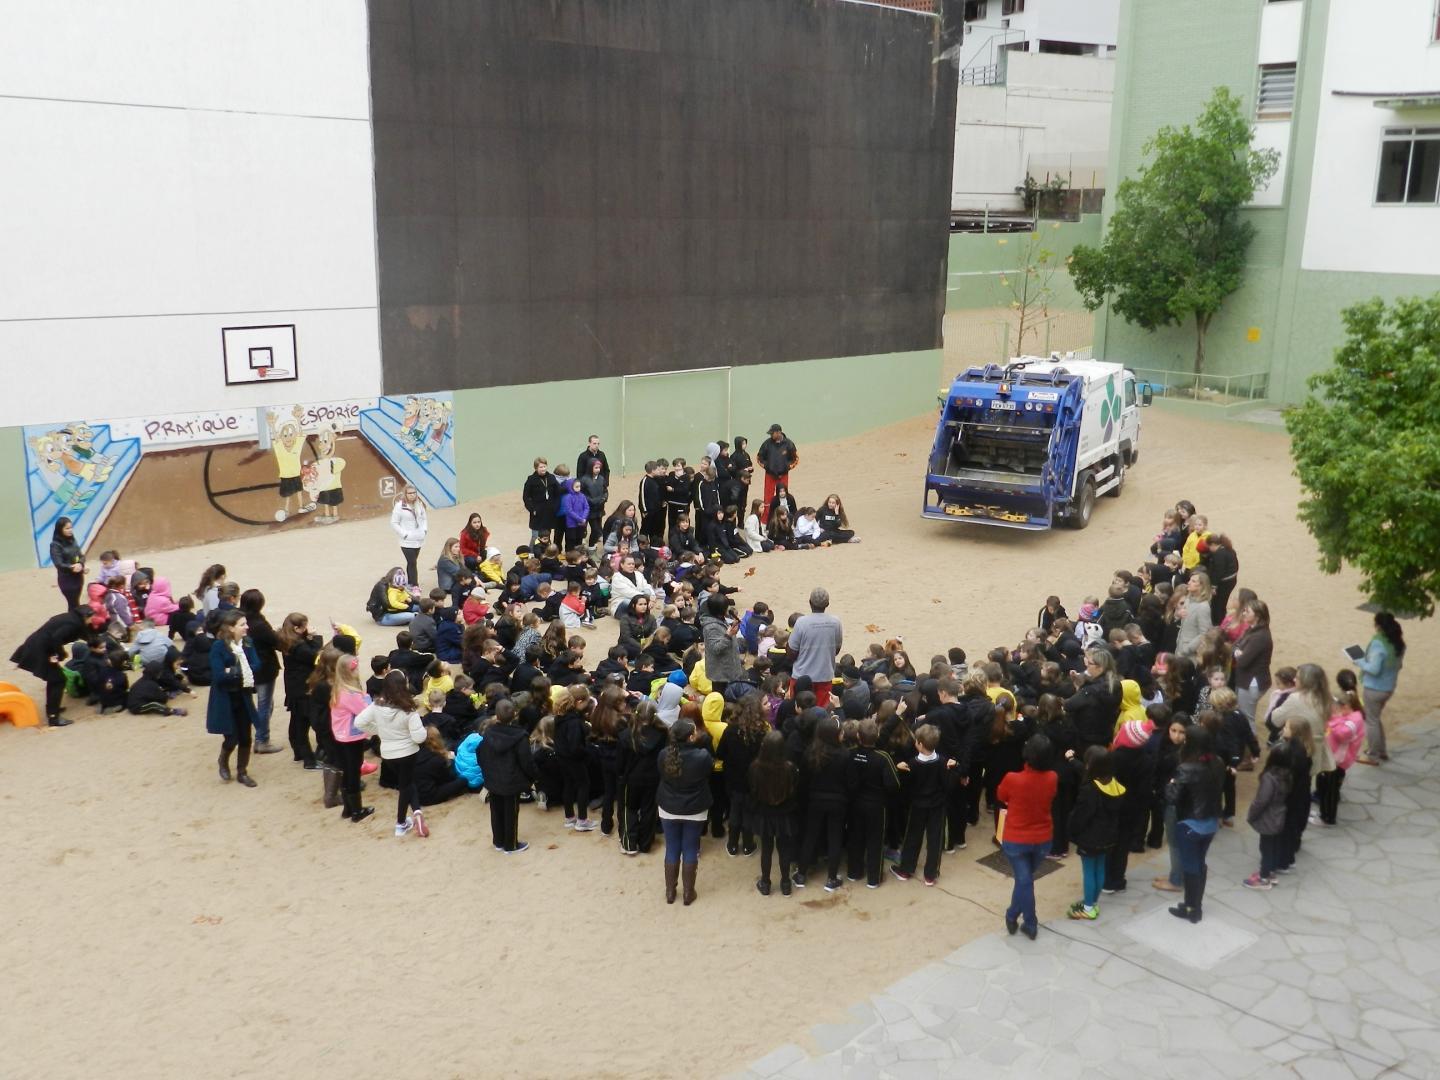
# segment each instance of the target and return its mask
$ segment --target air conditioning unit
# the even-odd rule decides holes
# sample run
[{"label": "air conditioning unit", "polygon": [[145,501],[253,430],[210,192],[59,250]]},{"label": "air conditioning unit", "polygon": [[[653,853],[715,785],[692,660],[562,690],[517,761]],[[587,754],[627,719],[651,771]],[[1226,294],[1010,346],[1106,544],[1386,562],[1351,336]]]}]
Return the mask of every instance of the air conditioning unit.
[{"label": "air conditioning unit", "polygon": [[1008,18],[1002,18],[1000,21],[1001,29],[1010,29],[1011,20]]}]

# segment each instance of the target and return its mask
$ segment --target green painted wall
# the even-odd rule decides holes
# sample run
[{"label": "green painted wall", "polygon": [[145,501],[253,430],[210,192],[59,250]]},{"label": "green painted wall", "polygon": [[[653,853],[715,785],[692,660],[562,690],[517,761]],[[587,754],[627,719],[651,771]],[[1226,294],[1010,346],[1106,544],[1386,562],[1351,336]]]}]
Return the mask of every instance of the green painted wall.
[{"label": "green painted wall", "polygon": [[[1306,0],[1287,176],[1282,206],[1246,212],[1257,230],[1243,287],[1228,299],[1206,335],[1206,371],[1215,374],[1269,373],[1271,400],[1294,403],[1305,397],[1308,376],[1328,366],[1341,339],[1341,309],[1360,300],[1431,294],[1440,288],[1440,278],[1416,276],[1308,271],[1301,267],[1323,80],[1323,60],[1331,0]],[[1141,162],[1143,145],[1161,125],[1188,122],[1196,116],[1216,85],[1227,84],[1251,107],[1256,80],[1259,25],[1263,5],[1250,0],[1215,0],[1203,5],[1140,0],[1126,0],[1122,8],[1109,166],[1111,177],[1132,176]],[[1193,371],[1195,344],[1193,323],[1149,333],[1102,311],[1097,313],[1096,346],[1099,355],[1140,366],[1180,371]],[[1259,342],[1248,341],[1250,328],[1259,329]],[[1107,198],[1106,218],[1114,206]]]},{"label": "green painted wall", "polygon": [[0,570],[34,568],[36,564],[33,539],[29,532],[31,518],[25,471],[25,452],[22,429],[17,427],[0,429],[0,474],[0,520],[9,524],[0,532]]},{"label": "green painted wall", "polygon": [[[744,434],[755,447],[771,423],[779,422],[800,443],[842,438],[931,411],[942,380],[940,349],[876,356],[861,356],[738,367],[728,372],[730,424],[701,434],[694,415],[723,416],[714,399],[722,384],[718,371],[682,372],[631,380],[627,389],[620,378],[457,391],[454,397],[457,428],[456,460],[461,502],[507,492],[517,492],[537,455],[572,466],[589,433],[598,433],[614,468],[621,466],[623,429],[634,424],[625,420],[625,404],[646,410],[647,454],[655,444],[669,446],[668,454],[697,459],[710,439]],[[626,471],[637,475],[641,463],[627,453]]]},{"label": "green painted wall", "polygon": [[[949,249],[949,276],[946,310],[950,312],[1007,306],[1011,295],[999,282],[1000,275],[1015,272],[1020,266],[1029,238],[1024,234],[989,234],[951,233]],[[1051,307],[1064,310],[1078,310],[1083,307],[1063,263],[1077,244],[1098,245],[1101,235],[1101,215],[1084,215],[1079,222],[1040,221],[1039,231],[1044,249],[1053,252],[1060,267],[1050,280],[1054,295]]]}]

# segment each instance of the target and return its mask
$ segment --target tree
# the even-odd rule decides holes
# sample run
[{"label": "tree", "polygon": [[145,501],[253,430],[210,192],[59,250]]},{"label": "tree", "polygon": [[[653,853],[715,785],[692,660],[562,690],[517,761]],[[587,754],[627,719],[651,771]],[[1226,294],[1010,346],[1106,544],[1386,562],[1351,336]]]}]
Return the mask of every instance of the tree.
[{"label": "tree", "polygon": [[1016,270],[1002,274],[998,281],[1006,296],[1006,305],[1018,318],[1015,355],[1023,355],[1025,335],[1036,333],[1039,324],[1047,318],[1049,305],[1054,295],[1052,279],[1060,264],[1057,260],[1056,254],[1043,246],[1038,231],[1028,234],[1025,247],[1020,251],[1021,266]]},{"label": "tree", "polygon": [[1134,177],[1121,181],[1105,238],[1100,247],[1077,246],[1069,269],[1086,307],[1093,311],[1112,296],[1111,309],[1119,316],[1150,331],[1193,317],[1196,330],[1196,373],[1204,371],[1206,333],[1214,315],[1243,279],[1245,256],[1254,234],[1254,225],[1240,217],[1240,210],[1277,171],[1278,153],[1251,149],[1253,131],[1236,95],[1224,86],[1217,88],[1194,126],[1162,127],[1142,150],[1149,160]]},{"label": "tree", "polygon": [[1296,473],[1305,492],[1299,514],[1319,544],[1321,569],[1333,575],[1347,562],[1357,569],[1373,602],[1391,611],[1432,616],[1440,590],[1440,293],[1427,298],[1402,299],[1389,306],[1377,299],[1355,305],[1342,312],[1346,335],[1331,369],[1309,378],[1312,397],[1286,415]]}]

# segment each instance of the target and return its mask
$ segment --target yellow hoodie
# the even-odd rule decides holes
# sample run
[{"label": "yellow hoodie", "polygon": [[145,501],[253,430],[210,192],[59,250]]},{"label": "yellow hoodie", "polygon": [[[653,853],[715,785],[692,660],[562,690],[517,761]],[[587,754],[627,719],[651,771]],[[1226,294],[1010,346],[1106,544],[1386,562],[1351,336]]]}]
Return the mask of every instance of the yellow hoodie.
[{"label": "yellow hoodie", "polygon": [[[711,739],[712,755],[718,750],[720,741],[728,725],[723,721],[724,707],[724,700],[721,694],[713,692],[706,694],[701,706],[702,721]],[[717,756],[714,765],[714,772],[723,772],[724,766]]]},{"label": "yellow hoodie", "polygon": [[1117,733],[1125,723],[1133,721],[1143,724],[1147,718],[1145,707],[1141,702],[1141,690],[1138,682],[1128,679],[1121,680],[1122,694],[1121,708],[1114,728]]},{"label": "yellow hoodie", "polygon": [[1201,563],[1201,557],[1198,546],[1203,536],[1208,538],[1209,532],[1201,533],[1191,532],[1187,534],[1181,553],[1183,568],[1188,571],[1194,570]]},{"label": "yellow hoodie", "polygon": [[1124,796],[1126,789],[1118,780],[1112,778],[1109,782],[1103,783],[1096,781],[1092,781],[1099,790],[1107,795],[1114,797]]}]

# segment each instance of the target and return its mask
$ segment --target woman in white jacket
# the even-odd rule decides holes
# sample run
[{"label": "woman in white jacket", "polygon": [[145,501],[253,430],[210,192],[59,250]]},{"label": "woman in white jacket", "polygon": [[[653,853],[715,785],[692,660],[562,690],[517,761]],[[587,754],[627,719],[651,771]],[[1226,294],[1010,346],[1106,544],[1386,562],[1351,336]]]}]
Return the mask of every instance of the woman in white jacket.
[{"label": "woman in white jacket", "polygon": [[379,736],[381,757],[391,764],[398,797],[395,836],[402,837],[413,829],[421,837],[428,836],[428,828],[424,820],[415,775],[418,748],[425,742],[426,732],[417,712],[405,673],[394,669],[385,676],[378,698],[355,717],[354,725],[358,730]]},{"label": "woman in white jacket", "polygon": [[628,555],[621,557],[620,566],[611,577],[610,602],[611,611],[617,618],[635,597],[643,595],[653,600],[656,595],[655,589],[646,578],[644,572],[636,568],[636,561],[633,556]]},{"label": "woman in white jacket", "polygon": [[419,584],[417,559],[419,552],[425,541],[428,530],[428,518],[426,508],[415,488],[407,484],[394,504],[390,520],[391,526],[399,538],[401,551],[406,563],[408,581],[413,584]]}]

